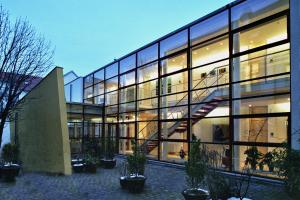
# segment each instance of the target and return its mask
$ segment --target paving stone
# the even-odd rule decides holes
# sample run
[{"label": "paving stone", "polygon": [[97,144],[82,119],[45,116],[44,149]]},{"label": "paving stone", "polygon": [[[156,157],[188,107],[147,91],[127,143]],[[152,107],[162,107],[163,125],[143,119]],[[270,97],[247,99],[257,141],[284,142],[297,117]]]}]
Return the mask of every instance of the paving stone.
[{"label": "paving stone", "polygon": [[[15,184],[9,184],[0,182],[0,200],[86,200],[134,200],[138,199],[153,200],[182,200],[181,191],[186,187],[185,182],[185,173],[183,169],[172,168],[153,164],[148,164],[146,168],[146,173],[147,179],[144,193],[138,194],[131,194],[126,191],[121,189],[119,183],[119,169],[121,160],[118,160],[118,164],[116,168],[112,169],[98,169],[96,174],[74,174],[71,176],[54,176],[37,173],[26,173],[19,176]],[[284,191],[283,186],[277,185],[255,183],[251,185],[248,197],[249,197],[255,200],[288,200],[290,199]]]}]

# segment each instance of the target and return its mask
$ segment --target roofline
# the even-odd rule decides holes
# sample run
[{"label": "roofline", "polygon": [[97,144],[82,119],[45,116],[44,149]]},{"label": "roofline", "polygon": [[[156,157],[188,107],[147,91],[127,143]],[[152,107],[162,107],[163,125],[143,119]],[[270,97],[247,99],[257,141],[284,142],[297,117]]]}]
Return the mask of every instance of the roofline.
[{"label": "roofline", "polygon": [[185,25],[165,35],[145,45],[117,59],[113,59],[115,60],[91,72],[84,76],[82,77],[84,78],[104,68],[122,60],[123,59],[148,47],[149,47],[162,40],[179,32],[196,24],[207,19],[216,15],[234,6],[248,0],[236,0],[212,12],[201,17],[196,20]]}]

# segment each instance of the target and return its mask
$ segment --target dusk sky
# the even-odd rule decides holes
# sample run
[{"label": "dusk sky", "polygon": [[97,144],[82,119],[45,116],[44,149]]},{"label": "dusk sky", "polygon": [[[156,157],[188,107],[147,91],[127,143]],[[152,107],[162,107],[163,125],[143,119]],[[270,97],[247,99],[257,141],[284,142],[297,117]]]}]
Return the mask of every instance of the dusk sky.
[{"label": "dusk sky", "polygon": [[78,75],[85,75],[110,62],[114,59],[121,57],[140,47],[201,17],[233,1],[231,0],[111,0],[107,1],[101,0],[0,0],[4,9],[8,10],[12,19],[19,17],[27,18],[37,31],[44,35],[47,40],[50,40],[55,49],[54,64],[63,67],[65,73],[71,70],[75,71]]}]

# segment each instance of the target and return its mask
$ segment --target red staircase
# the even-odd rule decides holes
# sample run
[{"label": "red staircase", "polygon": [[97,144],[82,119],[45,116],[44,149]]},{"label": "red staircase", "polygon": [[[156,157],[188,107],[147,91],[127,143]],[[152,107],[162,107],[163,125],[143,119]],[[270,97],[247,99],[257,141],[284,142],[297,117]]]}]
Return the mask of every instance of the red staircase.
[{"label": "red staircase", "polygon": [[[199,109],[192,113],[191,118],[192,122],[192,126],[205,117],[218,106],[221,102],[222,98],[220,97],[215,97],[213,98],[212,98],[211,102],[208,102],[205,104]],[[179,121],[172,126],[176,128],[174,128],[170,127],[169,130],[168,137],[170,137],[175,133],[182,133],[186,131],[187,131],[187,129],[188,125],[186,121]],[[158,141],[154,141],[148,140],[146,146],[146,153],[148,154],[158,146]]]}]

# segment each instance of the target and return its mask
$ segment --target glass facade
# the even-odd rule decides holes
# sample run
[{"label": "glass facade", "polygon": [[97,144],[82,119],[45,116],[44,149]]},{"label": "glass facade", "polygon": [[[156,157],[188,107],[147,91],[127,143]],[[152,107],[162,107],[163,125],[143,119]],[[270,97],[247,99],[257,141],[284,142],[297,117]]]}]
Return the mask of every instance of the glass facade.
[{"label": "glass facade", "polygon": [[[145,151],[149,158],[167,162],[182,163],[187,160],[190,144],[194,135],[210,149],[218,151],[222,156],[222,170],[239,171],[244,167],[245,159],[245,150],[256,145],[263,154],[281,147],[281,143],[290,139],[290,38],[288,29],[289,25],[289,6],[287,0],[272,0],[260,1],[242,1],[231,5],[205,19],[201,19],[173,34],[132,53],[128,56],[85,77],[84,82],[84,102],[93,104],[100,103],[105,107],[104,119],[102,127],[114,126],[120,154],[132,154],[130,139],[136,140]],[[258,175],[271,175],[263,171],[256,170]],[[180,152],[185,152],[184,157]]]}]

